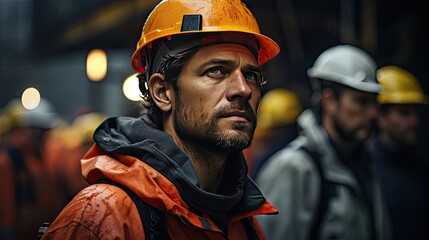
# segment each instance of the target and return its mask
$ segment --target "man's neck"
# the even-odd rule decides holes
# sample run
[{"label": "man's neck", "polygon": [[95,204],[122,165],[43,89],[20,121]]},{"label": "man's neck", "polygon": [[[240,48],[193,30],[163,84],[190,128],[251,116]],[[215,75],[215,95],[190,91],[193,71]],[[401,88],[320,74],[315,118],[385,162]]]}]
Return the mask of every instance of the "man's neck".
[{"label": "man's neck", "polygon": [[175,142],[187,155],[190,159],[197,173],[200,187],[203,190],[209,192],[217,192],[219,188],[220,183],[222,179],[225,165],[227,159],[229,155],[228,153],[220,152],[209,149],[191,142],[188,142],[183,140],[177,136],[171,121],[165,120],[164,127],[164,131],[170,134],[173,138]]},{"label": "man's neck", "polygon": [[211,151],[200,146],[196,146],[191,144],[181,144],[180,146],[182,150],[186,153],[191,160],[194,167],[197,173],[199,180],[200,188],[205,191],[212,192],[217,192],[219,186],[222,179],[225,166],[228,155],[224,153],[220,153]]}]

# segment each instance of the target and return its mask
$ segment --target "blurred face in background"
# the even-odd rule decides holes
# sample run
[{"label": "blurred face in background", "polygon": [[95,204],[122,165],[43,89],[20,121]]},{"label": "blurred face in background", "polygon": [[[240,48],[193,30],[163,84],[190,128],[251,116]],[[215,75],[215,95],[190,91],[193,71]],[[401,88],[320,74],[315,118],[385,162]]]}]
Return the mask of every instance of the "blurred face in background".
[{"label": "blurred face in background", "polygon": [[381,110],[378,119],[378,126],[380,130],[382,137],[387,144],[393,147],[403,147],[412,146],[416,144],[419,136],[418,132],[420,124],[420,116],[418,106],[409,104],[399,104],[395,105],[391,104],[393,105],[387,106],[382,112]]},{"label": "blurred face in background", "polygon": [[364,143],[370,136],[372,132],[377,114],[376,94],[363,92],[347,88],[343,88],[336,98],[330,89],[322,91],[322,99],[324,102],[325,113],[327,121],[326,122],[332,137],[336,138],[341,141]]}]

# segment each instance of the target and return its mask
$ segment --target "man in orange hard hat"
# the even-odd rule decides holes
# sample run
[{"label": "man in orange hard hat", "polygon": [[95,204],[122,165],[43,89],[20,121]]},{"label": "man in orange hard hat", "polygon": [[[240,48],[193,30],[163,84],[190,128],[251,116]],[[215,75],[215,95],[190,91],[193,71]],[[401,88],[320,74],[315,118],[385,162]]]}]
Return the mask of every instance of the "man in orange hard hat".
[{"label": "man in orange hard hat", "polygon": [[94,134],[95,144],[82,160],[83,175],[91,185],[83,190],[71,201],[43,235],[43,239],[238,239],[265,239],[255,219],[255,215],[277,213],[276,209],[268,203],[260,191],[247,175],[247,165],[242,150],[250,145],[256,125],[256,114],[261,95],[260,87],[264,82],[260,66],[279,53],[279,46],[271,39],[259,33],[257,22],[247,7],[240,0],[165,0],[158,4],[148,17],[142,35],[132,59],[132,65],[140,74],[140,88],[143,98],[143,115],[139,118],[121,117],[109,118],[100,125]]}]

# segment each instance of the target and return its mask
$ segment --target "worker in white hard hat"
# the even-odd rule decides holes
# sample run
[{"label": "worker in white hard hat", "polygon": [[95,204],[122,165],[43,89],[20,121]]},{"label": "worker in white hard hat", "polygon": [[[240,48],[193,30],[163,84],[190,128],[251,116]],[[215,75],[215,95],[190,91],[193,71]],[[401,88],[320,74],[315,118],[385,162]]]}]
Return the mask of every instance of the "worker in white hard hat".
[{"label": "worker in white hard hat", "polygon": [[377,77],[383,89],[378,98],[380,108],[377,120],[377,131],[371,140],[369,148],[374,160],[375,171],[379,177],[392,221],[393,239],[429,239],[429,167],[426,156],[422,154],[421,147],[427,148],[423,142],[423,126],[422,115],[429,105],[429,98],[424,93],[416,76],[408,70],[402,67],[394,65],[386,65],[377,70]]},{"label": "worker in white hard hat", "polygon": [[309,239],[390,239],[390,226],[383,197],[378,182],[372,172],[369,155],[365,149],[365,144],[371,135],[377,114],[377,95],[381,88],[376,78],[376,64],[369,54],[359,48],[349,45],[339,45],[328,49],[320,54],[308,72],[313,88],[313,101],[312,109],[306,109],[298,118],[298,123],[302,130],[301,135],[283,149],[273,155],[261,169],[256,181],[269,200],[279,209],[279,215],[270,217],[261,216],[257,218],[269,238],[274,240],[287,239],[303,240]]}]

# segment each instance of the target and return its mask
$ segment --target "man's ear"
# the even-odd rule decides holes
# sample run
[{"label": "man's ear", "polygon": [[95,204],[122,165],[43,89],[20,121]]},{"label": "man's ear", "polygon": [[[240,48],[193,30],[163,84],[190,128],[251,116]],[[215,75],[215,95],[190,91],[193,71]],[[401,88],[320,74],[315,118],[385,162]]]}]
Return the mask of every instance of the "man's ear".
[{"label": "man's ear", "polygon": [[324,110],[325,114],[331,115],[335,113],[337,110],[338,101],[337,100],[332,89],[326,88],[321,91],[321,98],[320,100]]},{"label": "man's ear", "polygon": [[153,101],[163,112],[167,112],[171,110],[172,103],[171,100],[173,88],[170,82],[165,80],[165,76],[159,73],[152,74],[148,82],[149,86],[149,90],[151,97]]}]

